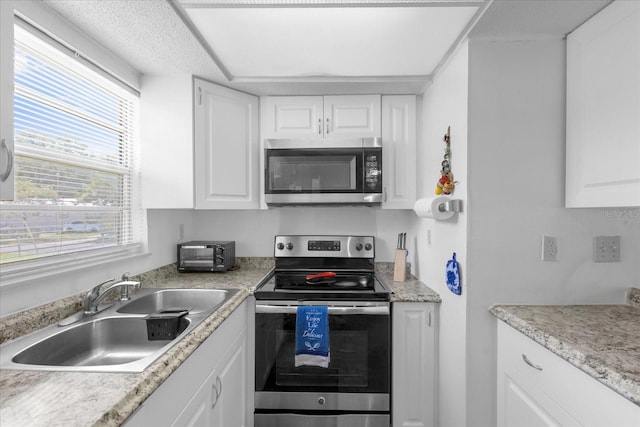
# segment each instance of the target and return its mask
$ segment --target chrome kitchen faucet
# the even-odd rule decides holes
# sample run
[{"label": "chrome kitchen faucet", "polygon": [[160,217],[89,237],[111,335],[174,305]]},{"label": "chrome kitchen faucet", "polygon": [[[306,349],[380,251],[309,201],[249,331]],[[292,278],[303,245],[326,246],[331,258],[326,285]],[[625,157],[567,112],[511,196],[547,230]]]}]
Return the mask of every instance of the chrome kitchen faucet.
[{"label": "chrome kitchen faucet", "polygon": [[113,278],[101,283],[90,290],[85,297],[84,306],[84,314],[94,314],[98,312],[98,306],[110,291],[116,288],[120,288],[120,301],[127,301],[130,299],[129,294],[129,286],[133,286],[135,290],[141,287],[141,283],[137,281],[133,281],[129,280],[129,273],[124,273],[122,276],[121,281],[110,285],[101,293],[100,292],[101,287],[106,284],[115,280],[114,278]]}]

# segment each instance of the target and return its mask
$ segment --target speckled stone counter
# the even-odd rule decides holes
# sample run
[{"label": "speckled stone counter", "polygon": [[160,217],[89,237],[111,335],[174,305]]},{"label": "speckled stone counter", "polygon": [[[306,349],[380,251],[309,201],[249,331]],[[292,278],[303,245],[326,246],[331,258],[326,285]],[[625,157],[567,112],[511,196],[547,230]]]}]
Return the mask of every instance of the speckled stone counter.
[{"label": "speckled stone counter", "polygon": [[609,305],[573,305],[551,306],[497,305],[489,309],[491,313],[517,330],[625,397],[640,406],[640,308],[635,307],[631,304]]},{"label": "speckled stone counter", "polygon": [[[87,373],[0,370],[0,423],[1,427],[22,426],[70,427],[75,426],[117,426],[122,424],[192,352],[220,326],[228,316],[250,296],[261,281],[273,269],[273,260],[269,258],[237,258],[240,268],[226,273],[178,273],[174,264],[131,278],[142,282],[144,288],[230,288],[242,290],[141,373]],[[54,323],[80,310],[82,306],[82,295],[77,295],[0,319],[0,342],[4,342]],[[393,264],[381,263],[375,267],[379,276],[393,291],[392,301],[440,302],[439,295],[411,275],[406,282],[393,282]]]},{"label": "speckled stone counter", "polygon": [[[263,277],[271,271],[273,263],[270,259],[241,262],[238,270],[225,273],[194,273],[178,274],[173,265],[135,278],[142,281],[144,288],[157,287],[226,288],[241,289],[238,293],[141,373],[88,373],[0,370],[0,423],[1,427],[20,426],[120,426],[192,352],[219,327],[230,314],[250,296]],[[81,296],[76,296],[1,319],[3,339],[12,338],[56,322],[80,308]]]},{"label": "speckled stone counter", "polygon": [[409,274],[404,282],[393,282],[394,268],[393,263],[376,263],[376,276],[394,291],[391,296],[391,302],[428,302],[441,303],[441,297],[432,289],[419,280],[414,276]]}]

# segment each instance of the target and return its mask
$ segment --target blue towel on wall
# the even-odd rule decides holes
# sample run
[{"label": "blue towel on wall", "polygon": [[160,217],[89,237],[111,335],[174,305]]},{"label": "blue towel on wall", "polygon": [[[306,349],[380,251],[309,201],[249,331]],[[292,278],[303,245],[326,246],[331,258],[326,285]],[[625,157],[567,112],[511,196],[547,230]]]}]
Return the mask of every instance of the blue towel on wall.
[{"label": "blue towel on wall", "polygon": [[330,360],[329,341],[328,308],[325,306],[299,306],[297,309],[296,326],[296,339],[295,362],[296,367],[304,365],[316,366],[328,368]]}]

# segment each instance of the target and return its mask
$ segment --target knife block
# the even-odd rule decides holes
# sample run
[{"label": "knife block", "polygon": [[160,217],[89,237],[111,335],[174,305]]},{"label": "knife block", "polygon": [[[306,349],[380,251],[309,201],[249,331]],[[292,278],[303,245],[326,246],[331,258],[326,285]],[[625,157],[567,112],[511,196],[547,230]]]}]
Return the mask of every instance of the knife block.
[{"label": "knife block", "polygon": [[394,273],[394,282],[404,282],[406,279],[406,260],[408,251],[405,249],[397,249],[395,254]]}]

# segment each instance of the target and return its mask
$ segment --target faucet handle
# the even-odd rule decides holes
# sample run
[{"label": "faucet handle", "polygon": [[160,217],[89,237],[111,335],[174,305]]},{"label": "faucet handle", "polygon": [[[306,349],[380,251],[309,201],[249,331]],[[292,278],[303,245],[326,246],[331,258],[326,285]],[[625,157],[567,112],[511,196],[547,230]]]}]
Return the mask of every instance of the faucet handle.
[{"label": "faucet handle", "polygon": [[102,286],[108,283],[115,281],[115,278],[111,278],[95,286],[89,291],[87,293],[85,297],[84,304],[85,313],[86,312],[90,311],[93,303],[99,295],[100,290]]},{"label": "faucet handle", "polygon": [[115,281],[115,278],[110,278],[100,283],[92,288],[89,292],[89,294],[99,294],[99,292],[102,286],[108,283]]},{"label": "faucet handle", "polygon": [[128,272],[126,272],[122,274],[121,279],[123,281],[129,281],[130,279],[130,273]]}]

